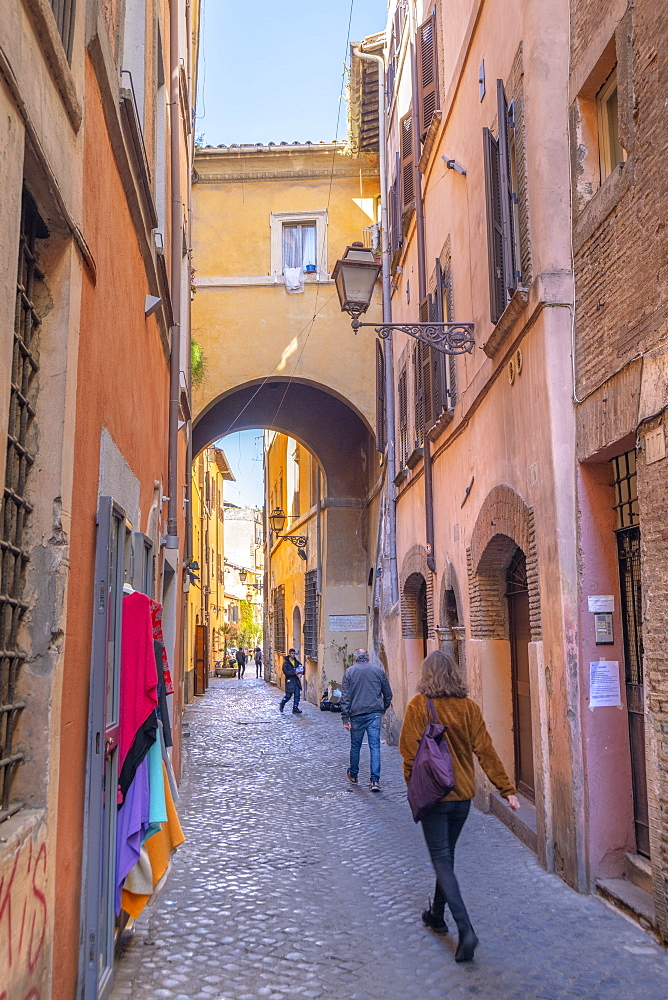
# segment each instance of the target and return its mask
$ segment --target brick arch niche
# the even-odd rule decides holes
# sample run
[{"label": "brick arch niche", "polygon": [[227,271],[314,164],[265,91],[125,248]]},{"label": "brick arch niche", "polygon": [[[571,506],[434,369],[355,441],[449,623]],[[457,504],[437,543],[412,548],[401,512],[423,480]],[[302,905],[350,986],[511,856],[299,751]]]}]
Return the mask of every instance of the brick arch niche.
[{"label": "brick arch niche", "polygon": [[421,585],[426,583],[427,615],[427,637],[432,640],[435,636],[434,622],[433,581],[432,572],[428,569],[424,547],[415,544],[409,551],[403,560],[400,577],[401,615],[402,637],[407,638],[422,638],[419,622],[419,605],[418,598]]},{"label": "brick arch niche", "polygon": [[517,548],[521,549],[526,558],[530,613],[531,640],[536,642],[542,638],[541,625],[540,596],[533,511],[516,491],[506,485],[499,485],[490,492],[482,505],[472,534],[470,547],[467,551],[471,631],[472,638],[508,638],[508,627],[505,600],[505,572]]}]

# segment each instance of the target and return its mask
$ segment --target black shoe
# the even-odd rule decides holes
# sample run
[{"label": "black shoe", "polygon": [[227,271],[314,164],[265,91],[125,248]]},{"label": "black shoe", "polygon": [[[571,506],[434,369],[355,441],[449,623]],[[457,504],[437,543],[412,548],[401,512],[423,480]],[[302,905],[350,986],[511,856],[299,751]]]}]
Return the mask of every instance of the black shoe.
[{"label": "black shoe", "polygon": [[474,958],[475,949],[479,942],[473,929],[470,925],[464,931],[460,931],[459,940],[455,956],[455,961],[459,963],[470,961]]},{"label": "black shoe", "polygon": [[281,701],[279,704],[279,710],[282,714],[284,711],[284,703]]},{"label": "black shoe", "polygon": [[369,786],[371,792],[377,793],[381,792],[381,787],[379,782],[377,781],[371,781]]},{"label": "black shoe", "polygon": [[446,923],[442,917],[437,917],[429,909],[422,912],[422,920],[424,924],[438,934],[445,935],[448,933],[448,928]]},{"label": "black shoe", "polygon": [[353,776],[350,770],[347,770],[347,776],[349,780],[352,784],[357,784],[358,780],[357,776]]},{"label": "black shoe", "polygon": [[299,714],[297,715],[303,714],[301,710],[297,708],[292,710],[292,714]]}]

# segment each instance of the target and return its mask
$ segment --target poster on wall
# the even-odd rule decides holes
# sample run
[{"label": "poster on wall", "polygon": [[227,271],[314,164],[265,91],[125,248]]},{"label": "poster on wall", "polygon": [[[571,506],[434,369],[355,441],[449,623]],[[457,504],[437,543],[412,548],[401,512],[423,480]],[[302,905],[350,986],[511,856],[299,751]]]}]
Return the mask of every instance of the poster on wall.
[{"label": "poster on wall", "polygon": [[590,662],[590,688],[589,707],[592,712],[595,708],[608,707],[622,708],[619,661],[601,660]]}]

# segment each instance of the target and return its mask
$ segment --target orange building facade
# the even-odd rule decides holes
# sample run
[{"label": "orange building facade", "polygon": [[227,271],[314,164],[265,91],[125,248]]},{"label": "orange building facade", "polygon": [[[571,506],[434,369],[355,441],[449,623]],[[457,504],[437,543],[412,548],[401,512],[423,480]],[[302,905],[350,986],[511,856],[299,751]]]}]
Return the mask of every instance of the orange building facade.
[{"label": "orange building facade", "polygon": [[[0,433],[4,434],[0,606],[0,997],[72,998],[105,996],[113,984],[115,943],[126,919],[115,917],[113,876],[116,766],[122,598],[130,589],[145,593],[162,605],[162,628],[175,691],[169,698],[174,728],[173,764],[178,773],[184,564],[187,559],[187,469],[189,422],[189,325],[188,188],[193,145],[191,99],[194,89],[199,5],[178,3],[79,4],[4,4],[0,13],[0,98],[7,135],[3,134],[1,252]],[[31,936],[21,934],[22,914]]]}]

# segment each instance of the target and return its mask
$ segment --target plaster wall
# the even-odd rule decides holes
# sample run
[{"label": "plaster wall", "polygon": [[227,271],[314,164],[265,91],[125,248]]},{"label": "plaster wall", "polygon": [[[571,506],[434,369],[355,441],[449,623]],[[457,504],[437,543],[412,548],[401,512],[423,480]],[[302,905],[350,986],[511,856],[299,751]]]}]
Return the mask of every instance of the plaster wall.
[{"label": "plaster wall", "polygon": [[[234,387],[268,376],[305,378],[328,389],[352,406],[372,427],[375,422],[375,397],[368,382],[375,365],[374,336],[365,330],[354,335],[347,314],[342,314],[334,285],[324,273],[319,281],[306,276],[303,294],[287,294],[282,279],[270,277],[270,213],[327,211],[326,253],[328,274],[349,243],[360,238],[374,220],[367,211],[378,191],[377,168],[370,159],[351,160],[340,153],[314,148],[300,152],[268,150],[256,155],[245,151],[236,158],[229,151],[205,150],[196,156],[197,182],[193,189],[193,264],[196,270],[197,291],[193,305],[193,336],[203,347],[206,360],[206,377],[194,397],[195,414],[205,412],[215,400]],[[369,318],[380,313],[380,300],[378,291]],[[234,180],[234,171],[247,177],[243,184]],[[252,350],[242,349],[250,342]]]},{"label": "plaster wall", "polygon": [[[154,484],[167,484],[167,425],[168,369],[156,320],[144,318],[146,275],[122,182],[109,151],[109,140],[95,74],[88,62],[85,166],[87,182],[84,219],[89,242],[99,268],[95,286],[86,275],[82,290],[81,325],[86,332],[85,348],[79,353],[76,422],[72,432],[77,448],[71,506],[72,534],[70,561],[77,568],[68,581],[69,620],[68,646],[63,675],[64,688],[80,695],[64,701],[58,752],[67,776],[59,788],[59,830],[57,842],[59,918],[55,933],[54,961],[60,973],[54,978],[53,996],[65,999],[75,994],[78,956],[70,945],[79,935],[80,880],[82,869],[88,718],[88,697],[91,656],[91,626],[97,507],[100,487],[124,493],[126,499],[139,505],[127,515],[134,518],[133,530],[151,533],[149,518],[154,502]],[[101,469],[101,442],[107,435],[123,459]],[[127,491],[124,462],[138,483],[134,490]],[[71,761],[81,761],[81,768],[72,769]]]}]

